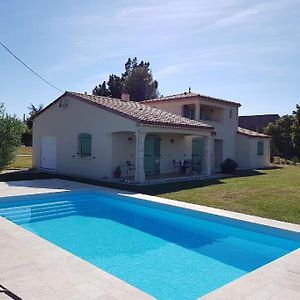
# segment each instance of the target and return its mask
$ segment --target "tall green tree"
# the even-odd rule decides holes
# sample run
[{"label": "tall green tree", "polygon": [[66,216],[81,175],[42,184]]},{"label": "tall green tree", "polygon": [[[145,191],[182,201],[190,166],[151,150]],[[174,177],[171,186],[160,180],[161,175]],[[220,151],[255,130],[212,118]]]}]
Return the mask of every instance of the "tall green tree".
[{"label": "tall green tree", "polygon": [[152,72],[150,68],[150,63],[142,61],[139,63],[136,57],[133,59],[129,58],[125,64],[125,71],[122,75],[122,79],[124,83],[124,91],[130,93],[130,98],[136,101],[142,101],[144,100],[158,97],[158,82],[153,79]]},{"label": "tall green tree", "polygon": [[122,80],[119,76],[112,74],[111,74],[107,83],[109,94],[111,97],[116,98],[121,98],[122,89],[123,83],[122,85]]},{"label": "tall green tree", "polygon": [[300,104],[296,104],[296,111],[294,111],[292,115],[285,115],[280,118],[274,123],[269,123],[264,132],[271,136],[272,154],[275,155],[282,155],[285,159],[290,158],[297,156],[300,160]]},{"label": "tall green tree", "polygon": [[30,115],[26,118],[25,123],[30,130],[32,129],[32,125],[33,125],[32,123],[33,117],[43,109],[43,105],[41,104],[37,106],[35,106],[35,105],[31,103],[29,107],[28,105],[29,114]]},{"label": "tall green tree", "polygon": [[292,139],[295,147],[296,155],[300,160],[300,103],[296,105],[296,109],[297,110],[293,111],[294,124],[293,129],[293,134]]},{"label": "tall green tree", "polygon": [[125,72],[118,76],[114,74],[110,74],[108,82],[105,81],[97,86],[93,90],[94,95],[115,97],[116,98],[120,98],[122,92],[126,92],[130,94],[130,99],[137,101],[141,101],[147,99],[155,98],[159,96],[158,87],[158,82],[153,79],[152,72],[150,68],[150,63],[142,61],[138,62],[136,57],[132,59],[130,57],[125,64]]},{"label": "tall green tree", "polygon": [[0,103],[0,170],[2,170],[15,160],[17,149],[21,146],[21,140],[22,134],[25,130],[25,124],[15,116],[8,115],[5,110],[4,105]]},{"label": "tall green tree", "polygon": [[92,95],[105,96],[111,96],[107,87],[106,82],[107,81],[103,81],[103,82],[104,83],[100,84],[94,88],[92,92],[94,94]]}]

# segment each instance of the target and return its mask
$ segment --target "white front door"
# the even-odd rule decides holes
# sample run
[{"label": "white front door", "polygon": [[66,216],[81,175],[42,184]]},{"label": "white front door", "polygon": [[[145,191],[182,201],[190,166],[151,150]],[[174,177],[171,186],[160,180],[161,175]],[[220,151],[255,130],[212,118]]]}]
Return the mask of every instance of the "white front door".
[{"label": "white front door", "polygon": [[41,168],[45,169],[56,170],[56,136],[43,136],[41,139]]}]

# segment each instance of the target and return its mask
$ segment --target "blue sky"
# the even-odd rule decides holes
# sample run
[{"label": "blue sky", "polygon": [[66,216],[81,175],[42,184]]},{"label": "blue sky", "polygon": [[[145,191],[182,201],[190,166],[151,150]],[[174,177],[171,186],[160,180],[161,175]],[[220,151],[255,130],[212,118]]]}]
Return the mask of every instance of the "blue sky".
[{"label": "blue sky", "polygon": [[[190,85],[192,91],[241,102],[240,114],[277,113],[281,114],[290,113],[300,100],[300,0],[249,1],[237,0],[187,0],[183,1],[169,0],[160,1],[148,0],[81,1],[77,0],[52,1],[34,0],[0,0],[0,40],[35,70],[62,90],[71,90],[90,93],[94,86],[106,79],[110,73],[120,74],[128,57],[136,57],[150,62],[154,77],[158,80],[160,93],[166,95],[187,91]],[[8,112],[21,116],[28,111],[27,107],[30,103],[39,104],[47,104],[58,97],[61,93],[42,82],[0,47],[0,102],[4,102]]]}]

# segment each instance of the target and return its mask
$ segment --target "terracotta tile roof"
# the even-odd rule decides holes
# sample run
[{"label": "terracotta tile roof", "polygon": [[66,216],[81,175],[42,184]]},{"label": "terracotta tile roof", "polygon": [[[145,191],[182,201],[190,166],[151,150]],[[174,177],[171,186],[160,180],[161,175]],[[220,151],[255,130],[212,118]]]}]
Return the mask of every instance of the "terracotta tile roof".
[{"label": "terracotta tile roof", "polygon": [[142,124],[147,125],[163,127],[183,128],[200,129],[213,129],[213,127],[202,122],[193,120],[155,108],[149,106],[138,102],[130,101],[123,101],[119,99],[108,97],[97,96],[84,94],[73,92],[67,92],[63,95],[69,95],[75,97],[84,101],[87,101],[100,107],[136,121]]},{"label": "terracotta tile roof", "polygon": [[277,114],[265,114],[261,115],[255,115],[243,116],[239,116],[239,126],[243,127],[244,128],[262,133],[265,127],[270,123],[275,123],[275,121],[281,117]]},{"label": "terracotta tile roof", "polygon": [[246,135],[250,137],[263,138],[270,138],[270,136],[260,133],[250,130],[246,129],[247,128],[238,127],[238,132],[236,133]]},{"label": "terracotta tile roof", "polygon": [[204,98],[209,101],[215,102],[219,102],[224,104],[228,104],[237,106],[241,106],[241,104],[236,102],[230,101],[220,98],[213,97],[197,93],[188,92],[184,92],[184,93],[173,95],[163,97],[152,99],[142,101],[142,103],[162,102],[167,101],[178,100],[182,100],[190,98],[199,97]]}]

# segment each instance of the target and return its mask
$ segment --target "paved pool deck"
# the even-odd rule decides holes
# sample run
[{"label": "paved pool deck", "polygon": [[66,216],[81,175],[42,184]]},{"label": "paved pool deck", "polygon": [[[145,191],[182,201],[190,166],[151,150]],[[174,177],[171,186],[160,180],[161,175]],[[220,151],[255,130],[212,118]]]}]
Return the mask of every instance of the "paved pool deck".
[{"label": "paved pool deck", "polygon": [[[64,250],[5,219],[0,216],[0,291],[2,286],[24,300],[37,299],[60,299],[64,300],[71,299],[105,299],[109,300],[144,299],[152,299],[154,298],[121,280],[92,265],[78,257]],[[207,300],[215,299],[219,300],[226,299],[282,299],[287,300],[300,299],[300,248],[224,286],[201,298]],[[133,197],[137,197],[147,200],[218,215],[296,232],[300,232],[300,225],[293,224],[257,217],[181,202],[146,195],[130,193],[69,181],[57,179],[46,179],[42,180],[14,181],[5,183],[0,181],[0,197],[44,193],[59,192],[87,188],[109,191],[113,193],[124,193]],[[12,299],[6,293],[0,293],[0,299]]]}]

